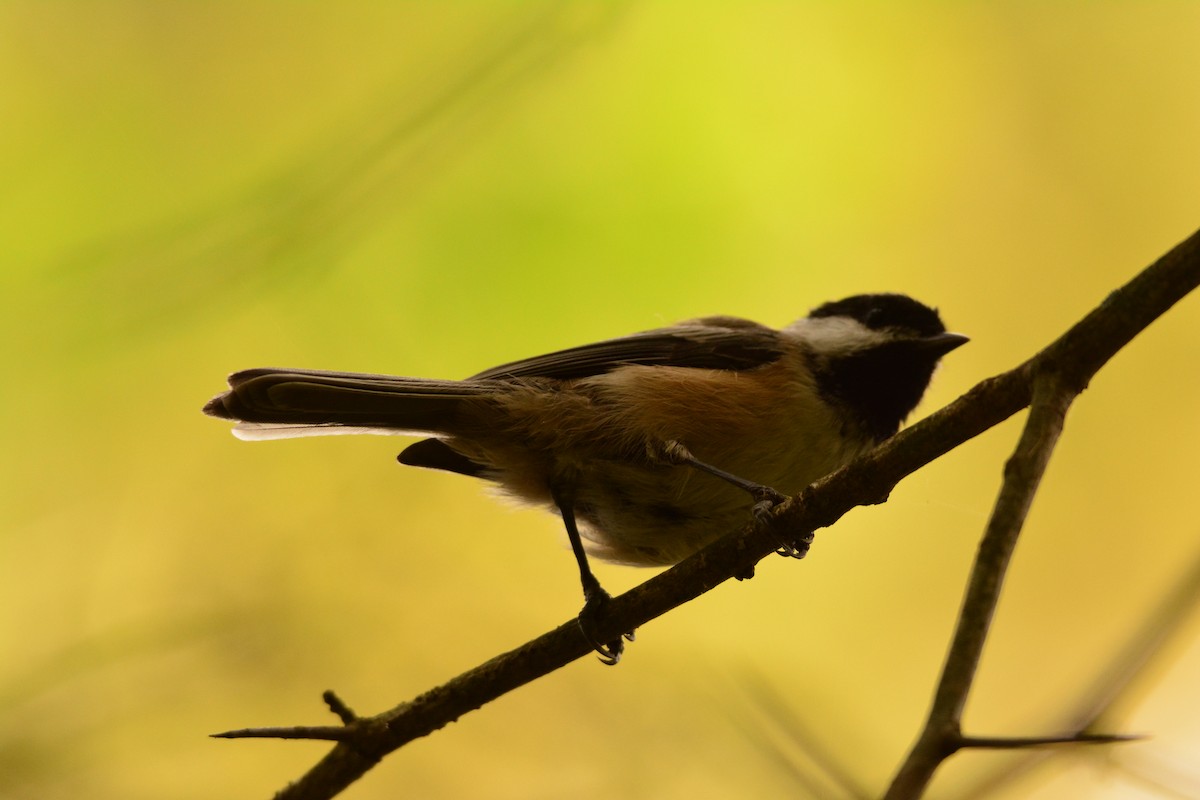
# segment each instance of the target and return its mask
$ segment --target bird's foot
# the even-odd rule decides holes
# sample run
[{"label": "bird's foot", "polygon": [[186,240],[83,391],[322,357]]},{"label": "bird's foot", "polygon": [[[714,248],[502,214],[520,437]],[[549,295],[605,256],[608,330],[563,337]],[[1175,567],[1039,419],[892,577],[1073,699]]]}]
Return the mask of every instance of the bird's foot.
[{"label": "bird's foot", "polygon": [[619,662],[623,653],[625,641],[633,642],[636,636],[632,630],[621,637],[604,644],[595,633],[596,628],[604,620],[611,597],[604,589],[597,586],[585,595],[585,603],[577,619],[582,634],[599,656],[599,660],[606,665],[613,666]]},{"label": "bird's foot", "polygon": [[750,484],[744,487],[751,495],[754,501],[752,512],[756,521],[764,525],[769,519],[774,508],[787,500],[787,496],[768,486],[760,484]]},{"label": "bird's foot", "polygon": [[799,559],[804,558],[808,552],[814,539],[814,533],[811,530],[798,539],[792,542],[784,542],[775,552],[782,556]]}]

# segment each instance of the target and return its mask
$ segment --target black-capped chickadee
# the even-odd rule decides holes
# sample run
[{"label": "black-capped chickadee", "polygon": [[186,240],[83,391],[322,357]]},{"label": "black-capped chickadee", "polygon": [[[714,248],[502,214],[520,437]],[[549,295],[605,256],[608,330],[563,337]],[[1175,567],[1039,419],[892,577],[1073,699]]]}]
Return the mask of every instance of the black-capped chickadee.
[{"label": "black-capped chickadee", "polygon": [[233,433],[244,440],[346,433],[428,435],[399,454],[399,462],[484,478],[518,500],[558,509],[580,568],[586,601],[580,625],[606,663],[618,660],[623,642],[598,643],[587,631],[608,597],[589,568],[586,554],[635,565],[671,565],[747,523],[754,503],[793,494],[894,434],[925,393],[939,358],[969,340],[946,330],[936,311],[902,294],[872,294],[826,303],[780,331],[735,317],[708,317],[497,366],[461,381],[322,371],[261,368],[233,373],[229,390],[203,407],[206,414],[239,422]]}]

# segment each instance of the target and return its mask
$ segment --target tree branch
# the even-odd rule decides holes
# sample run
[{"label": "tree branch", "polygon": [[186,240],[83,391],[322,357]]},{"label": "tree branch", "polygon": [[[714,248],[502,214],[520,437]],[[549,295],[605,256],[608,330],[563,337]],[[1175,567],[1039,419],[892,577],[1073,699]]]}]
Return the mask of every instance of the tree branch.
[{"label": "tree branch", "polygon": [[[854,506],[883,503],[895,485],[912,472],[1026,407],[1036,395],[1038,402],[1028,424],[988,531],[995,528],[997,542],[980,549],[990,565],[1003,567],[1012,548],[1008,537],[1016,535],[1061,424],[1069,399],[1084,388],[1092,376],[1138,333],[1200,283],[1200,236],[1197,232],[1113,294],[1065,334],[1024,364],[978,384],[961,398],[775,508],[767,524],[754,525],[721,540],[611,601],[605,623],[593,632],[599,641],[612,640],[748,570],[787,541],[799,541],[816,529],[829,526]],[[436,730],[492,700],[592,652],[573,619],[530,642],[494,658],[411,701],[373,717],[352,718],[341,728],[250,729],[219,734],[226,737],[281,736],[309,730],[325,740],[338,730],[339,743],[303,777],[277,794],[283,800],[314,800],[333,797],[395,749]],[[941,686],[935,706],[942,734],[961,711],[999,591],[1000,576],[977,567],[972,585],[947,666],[952,685]],[[983,626],[982,630],[962,631],[966,624]],[[918,772],[906,764],[902,771]]]}]

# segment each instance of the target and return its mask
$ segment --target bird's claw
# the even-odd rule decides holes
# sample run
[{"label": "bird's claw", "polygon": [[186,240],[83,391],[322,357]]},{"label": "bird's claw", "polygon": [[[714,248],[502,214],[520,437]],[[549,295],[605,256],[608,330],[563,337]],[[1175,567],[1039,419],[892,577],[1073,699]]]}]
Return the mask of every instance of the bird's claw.
[{"label": "bird's claw", "polygon": [[601,663],[610,666],[616,665],[620,660],[624,650],[624,641],[634,642],[636,634],[632,631],[624,633],[621,637],[607,643],[602,643],[594,631],[597,624],[602,621],[611,597],[604,589],[598,587],[586,595],[585,604],[577,619],[581,632],[598,656]]},{"label": "bird's claw", "polygon": [[804,558],[808,552],[814,539],[814,533],[810,531],[791,543],[783,543],[775,552],[782,556],[799,559]]},{"label": "bird's claw", "polygon": [[619,663],[623,652],[624,646],[622,642],[618,639],[608,645],[603,645],[593,641],[591,642],[593,649],[598,655],[598,660],[603,664],[607,666],[614,666]]}]

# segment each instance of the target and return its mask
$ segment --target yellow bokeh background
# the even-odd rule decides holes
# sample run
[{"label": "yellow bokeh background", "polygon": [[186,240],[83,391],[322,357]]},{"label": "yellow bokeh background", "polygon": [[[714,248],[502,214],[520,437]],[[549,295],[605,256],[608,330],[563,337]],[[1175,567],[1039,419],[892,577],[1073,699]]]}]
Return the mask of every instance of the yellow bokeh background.
[{"label": "yellow bokeh background", "polygon": [[[0,4],[0,342],[5,449],[0,472],[0,796],[19,798],[269,797],[327,749],[318,743],[210,740],[207,733],[251,725],[330,724],[319,693],[333,687],[360,713],[378,713],[566,620],[580,606],[576,569],[552,515],[497,503],[469,479],[397,466],[398,439],[345,437],[246,445],[198,411],[231,370],[268,364],[458,378],[503,361],[715,312],[783,325],[822,301],[862,291],[904,291],[933,304],[973,342],[947,359],[918,416],[1027,357],[1200,223],[1200,5],[1188,3],[462,3],[114,2]],[[344,794],[348,798],[850,797],[810,755],[824,752],[864,797],[880,793],[921,723],[1018,417],[906,480],[885,506],[853,511],[799,563],[770,558],[751,582],[727,584],[646,627],[616,670],[585,659],[397,752]],[[1006,735],[1053,733],[1200,554],[1194,483],[1200,471],[1200,301],[1186,299],[1104,369],[1075,408],[1019,548],[965,720],[970,733]],[[992,797],[1200,797],[1200,623],[1190,617],[1113,710],[1111,727],[1153,737],[1120,747],[1062,751]],[[961,797],[1020,761],[1012,754],[965,753],[940,772],[930,797]],[[600,565],[609,589],[628,589],[650,572]]]}]

